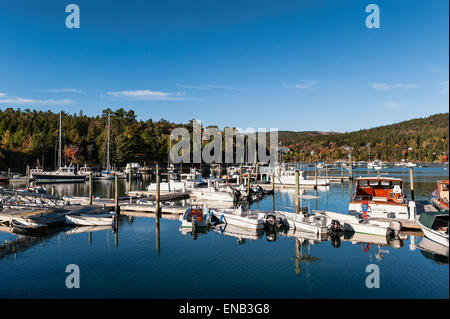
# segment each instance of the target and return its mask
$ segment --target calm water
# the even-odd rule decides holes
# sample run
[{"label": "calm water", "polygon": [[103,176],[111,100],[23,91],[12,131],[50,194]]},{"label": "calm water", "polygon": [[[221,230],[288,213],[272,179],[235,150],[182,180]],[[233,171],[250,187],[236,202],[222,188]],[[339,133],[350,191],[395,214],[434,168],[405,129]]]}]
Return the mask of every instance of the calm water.
[{"label": "calm water", "polygon": [[[220,229],[197,235],[195,241],[191,233],[182,234],[179,229],[180,221],[161,218],[158,232],[154,218],[121,216],[117,234],[108,229],[78,233],[79,229],[66,228],[54,230],[52,234],[42,238],[33,238],[0,232],[0,242],[3,246],[0,258],[0,298],[241,298],[449,298],[449,274],[448,259],[422,251],[416,247],[421,241],[421,237],[404,235],[400,239],[369,244],[369,249],[359,241],[365,238],[341,238],[340,245],[332,244],[329,240],[320,242],[278,233],[275,240],[262,233],[251,233],[236,229]],[[348,206],[349,194],[349,184],[332,184],[328,191],[317,192],[318,200],[312,199],[307,204],[312,209],[326,209],[345,212]],[[415,168],[415,190],[417,199],[428,199],[435,186],[435,181],[448,176],[448,171],[441,168]],[[65,269],[68,264],[76,264],[80,267],[81,289],[67,289],[65,285],[66,275]],[[380,269],[380,289],[367,289],[365,283],[367,274],[365,270],[368,264],[377,264]],[[294,210],[294,196],[293,191],[280,191],[275,194],[275,206],[279,209]],[[56,185],[56,191],[60,194],[87,195],[87,184],[73,185]],[[95,196],[113,196],[113,184],[109,182],[95,183]],[[258,203],[253,204],[252,208],[271,210],[273,203],[272,197],[268,197]],[[390,169],[388,174],[409,180],[408,169]],[[144,188],[149,180],[133,183],[132,189]],[[355,169],[354,176],[365,175],[368,171]],[[129,186],[121,182],[121,193]],[[307,194],[316,195],[311,189]],[[11,249],[6,252],[6,245]]]}]

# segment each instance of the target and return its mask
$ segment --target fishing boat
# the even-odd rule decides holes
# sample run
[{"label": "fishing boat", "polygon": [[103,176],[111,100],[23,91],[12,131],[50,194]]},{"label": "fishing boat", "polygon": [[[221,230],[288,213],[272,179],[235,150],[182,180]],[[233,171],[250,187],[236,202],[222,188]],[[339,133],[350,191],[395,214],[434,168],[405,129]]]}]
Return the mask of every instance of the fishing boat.
[{"label": "fishing boat", "polygon": [[419,215],[416,221],[421,228],[425,236],[430,239],[438,243],[448,247],[449,245],[449,237],[448,233],[449,219],[449,212],[424,212]]},{"label": "fishing boat", "polygon": [[62,166],[62,111],[59,117],[59,139],[58,146],[58,170],[49,172],[42,171],[41,173],[35,172],[34,171],[32,175],[36,183],[67,183],[84,182],[86,179],[86,175],[80,175],[76,173],[76,170],[72,163],[68,166]]},{"label": "fishing boat", "polygon": [[223,223],[250,229],[263,229],[265,224],[266,217],[266,213],[255,211],[243,210],[241,206],[235,209],[222,209],[212,210],[213,214],[219,221],[219,223]]},{"label": "fishing boat", "polygon": [[206,207],[196,206],[193,205],[187,209],[184,213],[180,215],[179,219],[181,222],[181,228],[203,227],[207,227],[210,223],[211,219],[211,215],[209,211]]},{"label": "fishing boat", "polygon": [[431,194],[431,201],[432,205],[440,211],[447,212],[449,212],[449,180],[442,180],[437,182],[437,187],[435,191]]},{"label": "fishing boat", "polygon": [[409,215],[408,200],[403,188],[403,180],[399,178],[389,177],[360,177],[355,179],[355,190],[349,203],[349,211],[353,211],[361,213],[365,210],[368,217],[382,217],[402,219],[408,219]]},{"label": "fishing boat", "polygon": [[344,231],[366,234],[382,236],[389,236],[392,232],[392,228],[398,230],[402,227],[394,222],[387,222],[374,220],[370,219],[366,219],[359,215],[344,214],[335,212],[327,211],[313,211],[324,216],[326,216],[327,220],[326,224],[333,229],[337,223],[337,228],[342,227]]},{"label": "fishing boat", "polygon": [[116,215],[113,213],[106,212],[98,213],[93,213],[73,212],[75,213],[70,213],[65,216],[67,224],[71,225],[88,226],[111,226],[114,222]]},{"label": "fishing boat", "polygon": [[13,219],[11,223],[13,227],[13,231],[20,234],[25,234],[29,235],[36,234],[40,234],[44,232],[49,227],[46,225],[40,224],[33,221],[29,219],[23,218]]}]

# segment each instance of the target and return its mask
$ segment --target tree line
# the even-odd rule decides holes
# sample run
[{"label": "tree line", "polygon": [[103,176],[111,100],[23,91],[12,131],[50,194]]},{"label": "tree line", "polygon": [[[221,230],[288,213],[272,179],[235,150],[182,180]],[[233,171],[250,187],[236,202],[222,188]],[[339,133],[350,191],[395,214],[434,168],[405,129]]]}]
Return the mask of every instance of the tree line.
[{"label": "tree line", "polygon": [[[369,148],[371,160],[378,159],[385,161],[399,161],[403,159],[421,162],[447,161],[449,146],[449,114],[445,113],[384,126],[347,133],[297,132],[279,131],[279,139],[283,152],[283,159],[287,161],[327,161],[331,162],[347,158],[350,149],[355,160],[369,161]],[[158,121],[148,120],[137,120],[134,111],[121,108],[116,110],[105,109],[98,116],[87,116],[81,111],[77,114],[62,114],[63,161],[67,164],[71,162],[75,164],[101,167],[106,165],[107,125],[109,112],[111,117],[110,140],[111,164],[120,168],[128,162],[167,162],[170,145],[170,133],[174,128],[183,127],[192,132],[192,120],[187,123],[173,123],[162,119]],[[55,168],[57,161],[56,155],[58,135],[59,112],[7,108],[0,111],[0,170],[15,168],[23,170],[26,165],[34,166],[37,160],[48,169]],[[202,141],[203,146],[209,141]]]}]

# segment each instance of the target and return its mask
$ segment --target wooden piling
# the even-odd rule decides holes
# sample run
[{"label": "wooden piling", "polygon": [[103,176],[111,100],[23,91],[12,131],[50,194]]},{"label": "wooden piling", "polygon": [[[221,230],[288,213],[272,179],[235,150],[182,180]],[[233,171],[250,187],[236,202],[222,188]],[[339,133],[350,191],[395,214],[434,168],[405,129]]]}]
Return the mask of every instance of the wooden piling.
[{"label": "wooden piling", "polygon": [[[155,210],[155,214],[159,219],[160,211],[160,179],[159,166],[157,162],[156,167],[156,186],[155,203],[156,205]],[[195,186],[195,175],[194,176],[194,188]],[[194,174],[195,174],[195,170],[194,169]]]},{"label": "wooden piling", "polygon": [[349,179],[351,180],[353,179],[352,166],[353,166],[352,163],[352,154],[350,150],[349,157]]},{"label": "wooden piling", "polygon": [[410,186],[411,196],[411,200],[413,201],[415,200],[414,189],[414,182],[413,173],[413,169],[414,168],[410,167]]},{"label": "wooden piling", "polygon": [[92,172],[90,172],[89,175],[89,205],[92,205],[92,190],[93,186],[92,177]]},{"label": "wooden piling", "polygon": [[314,165],[314,171],[315,175],[314,180],[315,178],[315,184],[314,189],[317,189],[318,182],[317,179],[317,162],[315,162]]},{"label": "wooden piling", "polygon": [[196,188],[196,169],[194,166],[193,173],[193,187]]},{"label": "wooden piling", "polygon": [[299,171],[297,170],[295,170],[295,210],[297,214],[299,211]]},{"label": "wooden piling", "polygon": [[129,170],[129,174],[128,187],[128,191],[131,191],[131,187],[132,173],[132,168],[130,164]]},{"label": "wooden piling", "polygon": [[118,177],[116,174],[114,177],[115,200],[115,211],[117,215],[120,213],[119,201],[118,190]]}]

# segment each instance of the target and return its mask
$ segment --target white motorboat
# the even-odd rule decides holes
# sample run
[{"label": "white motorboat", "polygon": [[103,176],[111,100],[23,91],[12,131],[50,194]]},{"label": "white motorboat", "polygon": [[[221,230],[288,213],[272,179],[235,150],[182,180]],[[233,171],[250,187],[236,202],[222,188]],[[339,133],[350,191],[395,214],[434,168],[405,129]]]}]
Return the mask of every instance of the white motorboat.
[{"label": "white motorboat", "polygon": [[191,206],[182,214],[180,215],[179,219],[181,222],[181,228],[203,227],[207,227],[210,223],[211,219],[211,214],[209,210],[205,207],[195,206]]},{"label": "white motorboat", "polygon": [[328,211],[313,211],[327,217],[327,226],[331,226],[333,223],[333,221],[337,221],[343,225],[344,230],[357,233],[368,234],[382,236],[387,236],[391,234],[391,229],[390,225],[393,225],[392,227],[398,229],[398,225],[394,226],[394,225],[389,222],[385,222],[368,219],[365,219],[360,216],[351,215]]},{"label": "white motorboat", "polygon": [[210,201],[233,202],[234,198],[231,188],[225,189],[227,188],[219,188],[217,184],[214,179],[210,179],[212,180],[208,180],[208,188],[195,188],[191,189],[189,193],[190,197],[203,200]]},{"label": "white motorboat", "polygon": [[266,217],[266,213],[255,211],[249,211],[251,210],[244,211],[241,207],[234,209],[222,209],[212,210],[214,216],[220,220],[218,221],[223,223],[251,229],[260,229],[264,228]]},{"label": "white motorboat", "polygon": [[109,226],[113,225],[116,216],[115,213],[110,212],[104,213],[105,212],[99,213],[92,213],[74,212],[66,215],[66,223],[70,225],[89,226]]},{"label": "white motorboat", "polygon": [[301,212],[297,214],[293,212],[281,211],[275,211],[275,214],[283,224],[297,231],[310,232],[310,233],[319,234],[326,233],[328,232],[326,220],[325,216]]},{"label": "white motorboat", "polygon": [[449,236],[448,232],[449,220],[449,212],[424,212],[419,215],[416,221],[421,228],[425,236],[430,239],[442,245],[449,247]]}]

